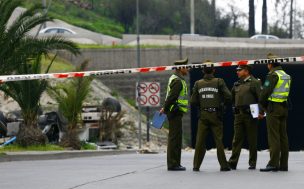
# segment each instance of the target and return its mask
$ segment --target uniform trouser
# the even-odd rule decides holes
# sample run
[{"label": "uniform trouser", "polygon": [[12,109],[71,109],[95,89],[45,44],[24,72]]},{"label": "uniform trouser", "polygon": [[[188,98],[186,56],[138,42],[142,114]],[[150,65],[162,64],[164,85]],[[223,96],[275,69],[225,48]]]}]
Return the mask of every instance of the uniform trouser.
[{"label": "uniform trouser", "polygon": [[251,115],[252,114],[240,113],[239,114],[235,114],[234,121],[234,135],[232,145],[232,154],[229,160],[229,163],[233,165],[237,166],[241,151],[244,142],[245,136],[247,139],[249,150],[249,165],[252,166],[256,166],[257,156],[257,135],[258,125],[257,127],[258,122],[257,119],[253,119]]},{"label": "uniform trouser", "polygon": [[169,124],[168,147],[167,145],[167,167],[170,168],[175,167],[180,165],[181,159],[182,138],[182,120],[183,114],[180,112],[176,113],[168,113],[167,116]]},{"label": "uniform trouser", "polygon": [[267,112],[266,120],[267,124],[268,140],[269,149],[270,153],[270,160],[267,165],[273,166],[279,168],[288,168],[288,163],[289,149],[287,131],[287,110],[288,112],[286,105],[285,107],[281,105],[278,103],[274,103],[272,104],[273,108],[273,111]]},{"label": "uniform trouser", "polygon": [[193,167],[196,168],[200,168],[206,152],[206,143],[205,145],[206,138],[210,130],[212,132],[214,140],[216,145],[217,151],[217,155],[218,161],[222,169],[223,168],[227,168],[228,166],[224,150],[223,141],[222,143],[223,133],[223,125],[222,121],[218,118],[218,116],[216,112],[207,112],[205,111],[201,113],[201,116],[198,122],[198,127],[197,131],[196,142],[194,158]]}]

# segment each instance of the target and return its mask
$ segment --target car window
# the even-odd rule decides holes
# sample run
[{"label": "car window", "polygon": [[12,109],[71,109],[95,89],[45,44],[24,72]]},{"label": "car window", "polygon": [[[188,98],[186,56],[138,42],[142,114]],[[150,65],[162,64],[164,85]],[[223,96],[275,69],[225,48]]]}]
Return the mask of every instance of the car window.
[{"label": "car window", "polygon": [[266,39],[266,36],[257,36],[257,39]]},{"label": "car window", "polygon": [[277,38],[273,36],[269,36],[269,39],[277,39]]},{"label": "car window", "polygon": [[65,30],[63,29],[58,29],[58,33],[64,33]]},{"label": "car window", "polygon": [[58,29],[49,29],[45,31],[45,33],[49,33],[53,34],[58,33]]},{"label": "car window", "polygon": [[71,34],[73,33],[67,30],[64,30],[64,33],[67,34]]}]

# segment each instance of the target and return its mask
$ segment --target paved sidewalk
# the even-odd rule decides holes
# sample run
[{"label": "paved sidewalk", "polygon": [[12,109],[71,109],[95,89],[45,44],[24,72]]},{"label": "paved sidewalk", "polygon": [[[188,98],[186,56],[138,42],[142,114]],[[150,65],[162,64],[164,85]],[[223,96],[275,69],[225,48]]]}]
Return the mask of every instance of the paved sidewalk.
[{"label": "paved sidewalk", "polygon": [[[1,173],[0,180],[0,188],[7,189],[92,189],[177,189],[207,188],[222,189],[254,189],[258,188],[277,189],[285,189],[289,188],[296,189],[302,189],[304,186],[304,152],[290,152],[289,172],[278,172],[262,173],[257,170],[251,171],[247,170],[248,153],[244,152],[241,156],[238,170],[229,172],[220,172],[215,151],[208,151],[200,172],[193,172],[192,168],[193,152],[183,152],[182,160],[183,165],[187,167],[187,171],[183,172],[168,172],[166,169],[166,154],[132,154],[92,157],[79,158],[60,160],[34,161],[26,161],[4,162],[0,163],[0,169]],[[258,155],[258,168],[265,166],[269,156],[268,152],[260,152]],[[227,152],[228,158],[231,152]]]},{"label": "paved sidewalk", "polygon": [[67,159],[74,158],[87,157],[102,156],[111,155],[132,154],[136,153],[136,150],[76,150],[74,151],[39,151],[11,152],[7,152],[3,155],[0,154],[0,162],[19,161],[24,161],[43,160],[50,160]]}]

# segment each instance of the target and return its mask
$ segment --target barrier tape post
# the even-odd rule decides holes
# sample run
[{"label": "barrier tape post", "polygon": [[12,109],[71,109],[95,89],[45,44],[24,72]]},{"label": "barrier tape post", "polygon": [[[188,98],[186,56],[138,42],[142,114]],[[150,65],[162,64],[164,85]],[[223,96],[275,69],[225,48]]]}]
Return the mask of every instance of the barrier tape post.
[{"label": "barrier tape post", "polygon": [[[138,73],[157,72],[175,70],[181,68],[185,68],[189,69],[196,68],[202,68],[206,66],[203,64],[187,64],[189,65],[169,66],[159,66],[155,67],[135,68],[121,69],[107,70],[91,71],[77,72],[57,73],[39,74],[17,75],[6,75],[0,76],[0,83],[15,81],[33,80],[46,79],[53,79],[72,78],[92,76],[97,76],[116,75],[127,74]],[[295,62],[304,62],[304,55],[299,57],[291,57],[271,59],[263,59],[249,60],[231,61],[217,62],[213,63],[213,67],[225,67],[243,65],[251,65],[266,64],[274,62],[279,62],[277,63],[285,64]]]}]

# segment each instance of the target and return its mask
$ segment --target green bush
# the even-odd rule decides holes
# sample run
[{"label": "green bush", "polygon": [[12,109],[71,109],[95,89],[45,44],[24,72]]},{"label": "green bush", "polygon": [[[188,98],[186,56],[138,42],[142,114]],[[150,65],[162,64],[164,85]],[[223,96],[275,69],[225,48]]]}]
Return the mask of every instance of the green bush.
[{"label": "green bush", "polygon": [[0,153],[9,152],[14,152],[31,151],[61,151],[65,149],[61,147],[56,145],[50,145],[52,144],[33,146],[23,147],[19,145],[15,144],[11,145],[10,145],[0,148]]},{"label": "green bush", "polygon": [[81,150],[96,150],[96,146],[91,144],[84,141],[82,141],[81,144]]}]

